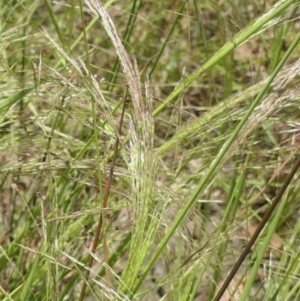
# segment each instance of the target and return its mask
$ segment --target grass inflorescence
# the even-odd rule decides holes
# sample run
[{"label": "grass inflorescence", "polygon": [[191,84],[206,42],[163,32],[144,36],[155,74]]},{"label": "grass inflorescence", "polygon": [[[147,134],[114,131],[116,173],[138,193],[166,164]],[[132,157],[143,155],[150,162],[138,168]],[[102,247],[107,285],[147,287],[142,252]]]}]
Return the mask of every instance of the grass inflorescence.
[{"label": "grass inflorescence", "polygon": [[300,142],[299,133],[299,2],[294,0],[275,1],[113,1],[85,0],[61,2],[45,0],[4,2],[0,9],[0,206],[1,210],[0,231],[0,300],[177,300],[181,301],[240,300],[299,300],[299,192],[297,186]]}]

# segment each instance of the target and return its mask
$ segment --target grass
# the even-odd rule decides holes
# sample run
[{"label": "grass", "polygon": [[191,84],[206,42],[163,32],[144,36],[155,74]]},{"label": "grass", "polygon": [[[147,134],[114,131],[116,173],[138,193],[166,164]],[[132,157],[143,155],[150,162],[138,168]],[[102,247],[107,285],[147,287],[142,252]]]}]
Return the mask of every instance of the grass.
[{"label": "grass", "polygon": [[295,1],[260,1],[186,2],[108,1],[105,5],[96,0],[62,3],[38,0],[32,1],[10,1],[1,6],[0,41],[0,185],[2,218],[0,224],[0,292],[1,300],[288,300],[298,300],[299,266],[299,207],[298,203],[299,101],[299,3]]}]

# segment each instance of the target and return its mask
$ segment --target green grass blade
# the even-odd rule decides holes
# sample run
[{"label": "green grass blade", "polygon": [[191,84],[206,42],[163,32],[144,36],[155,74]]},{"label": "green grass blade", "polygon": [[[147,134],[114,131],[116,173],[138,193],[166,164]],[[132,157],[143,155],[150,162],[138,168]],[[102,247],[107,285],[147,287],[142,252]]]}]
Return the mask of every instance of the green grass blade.
[{"label": "green grass blade", "polygon": [[38,254],[33,264],[29,273],[28,277],[27,277],[21,292],[20,295],[20,301],[26,301],[28,300],[28,296],[30,293],[31,287],[34,280],[37,276],[38,272],[38,267],[41,260],[40,254],[39,256]]},{"label": "green grass blade", "polygon": [[175,89],[157,109],[153,113],[154,117],[160,114],[166,107],[169,104],[186,88],[192,84],[198,77],[202,75],[215,65],[229,53],[240,45],[245,42],[258,32],[262,29],[261,28],[291,5],[296,0],[289,0],[284,2],[280,5],[274,7],[274,9],[263,16],[237,34],[235,38],[231,41],[227,43],[210,59],[200,68],[196,71],[188,76],[182,83],[182,84],[175,88]]},{"label": "green grass blade", "polygon": [[237,138],[238,134],[248,120],[250,116],[263,97],[265,95],[271,84],[290,56],[298,44],[300,39],[300,34],[299,34],[276,68],[272,74],[264,87],[249,108],[242,119],[234,130],[230,137],[223,146],[219,152],[219,153],[212,163],[210,168],[200,182],[197,188],[187,202],[186,206],[179,212],[173,224],[168,231],[158,247],[156,251],[139,282],[133,293],[135,293],[139,287],[146,276],[150,271],[157,259],[178,227],[179,226],[190,209],[195,202],[198,196],[203,190],[208,183],[211,177],[216,170],[225,154],[229,149],[231,145],[235,140]]},{"label": "green grass blade", "polygon": [[30,87],[24,89],[9,97],[5,99],[0,100],[0,124],[1,124],[6,114],[11,107],[21,101],[26,96],[35,89],[33,88],[35,87]]},{"label": "green grass blade", "polygon": [[55,28],[57,34],[61,43],[63,48],[66,50],[66,44],[62,33],[61,32],[60,27],[59,25],[56,17],[51,4],[49,0],[44,0],[45,3],[49,14]]},{"label": "green grass blade", "polygon": [[155,69],[163,53],[165,48],[173,33],[180,19],[182,13],[184,9],[186,3],[187,2],[183,1],[180,7],[175,20],[164,42],[153,62],[153,64],[149,72],[149,73],[150,78]]}]

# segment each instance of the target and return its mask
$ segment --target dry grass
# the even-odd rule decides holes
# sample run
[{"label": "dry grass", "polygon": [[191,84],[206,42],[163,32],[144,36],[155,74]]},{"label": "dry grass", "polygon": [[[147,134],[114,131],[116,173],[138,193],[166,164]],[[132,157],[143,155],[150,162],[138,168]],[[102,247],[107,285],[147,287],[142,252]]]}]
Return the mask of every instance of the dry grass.
[{"label": "dry grass", "polygon": [[[63,3],[37,0],[7,3],[1,7],[0,72],[0,192],[2,220],[0,224],[1,251],[0,256],[0,296],[4,300],[213,300],[221,286],[283,184],[299,152],[299,77],[300,67],[298,42],[299,6],[296,1],[250,1],[188,2],[109,1],[105,5],[95,0]],[[260,237],[243,263],[221,300],[298,300],[299,243],[298,200],[299,192],[296,181],[292,181]],[[95,253],[91,246],[95,240],[99,218],[101,222],[99,240]],[[123,103],[125,107],[124,123],[120,122]]]}]

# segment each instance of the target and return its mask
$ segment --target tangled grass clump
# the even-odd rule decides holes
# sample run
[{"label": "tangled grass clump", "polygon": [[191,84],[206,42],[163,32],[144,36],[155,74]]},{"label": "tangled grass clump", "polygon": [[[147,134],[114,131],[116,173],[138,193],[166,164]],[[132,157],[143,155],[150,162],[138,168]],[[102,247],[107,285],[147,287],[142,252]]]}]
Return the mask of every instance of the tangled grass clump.
[{"label": "tangled grass clump", "polygon": [[0,71],[0,183],[1,215],[0,292],[1,300],[238,300],[299,300],[298,277],[299,190],[294,179],[298,177],[299,129],[299,32],[299,2],[291,0],[279,1],[273,5],[267,1],[244,2],[176,1],[171,3],[140,1],[108,1],[105,5],[97,0],[90,0],[66,3],[25,0],[21,2],[8,2],[1,8]]}]

